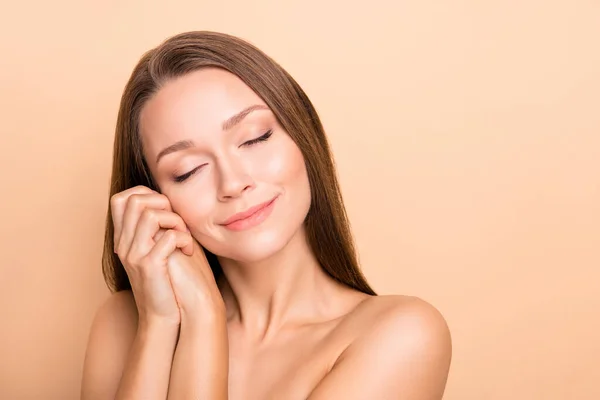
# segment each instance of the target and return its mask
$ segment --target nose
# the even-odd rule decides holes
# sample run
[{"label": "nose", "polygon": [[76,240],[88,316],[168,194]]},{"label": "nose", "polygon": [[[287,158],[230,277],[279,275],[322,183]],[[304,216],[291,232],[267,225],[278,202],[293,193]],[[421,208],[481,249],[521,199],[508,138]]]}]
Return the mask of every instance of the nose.
[{"label": "nose", "polygon": [[226,159],[222,159],[218,164],[219,173],[218,192],[218,197],[220,201],[226,201],[241,196],[244,191],[249,190],[254,187],[254,182],[247,169],[240,160],[233,156]]}]

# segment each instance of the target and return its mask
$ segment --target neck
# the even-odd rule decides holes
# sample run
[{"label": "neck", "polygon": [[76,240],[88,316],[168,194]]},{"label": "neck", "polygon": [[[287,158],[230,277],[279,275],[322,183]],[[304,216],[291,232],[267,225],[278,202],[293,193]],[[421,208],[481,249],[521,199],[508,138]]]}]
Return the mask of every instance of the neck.
[{"label": "neck", "polygon": [[277,253],[267,259],[252,263],[243,263],[229,259],[219,258],[223,274],[218,284],[226,306],[228,323],[240,328],[246,336],[261,342],[271,337],[285,325],[297,325],[313,321],[327,312],[324,303],[327,289],[334,286],[333,280],[321,268],[307,242],[304,229],[300,229],[285,247]]}]

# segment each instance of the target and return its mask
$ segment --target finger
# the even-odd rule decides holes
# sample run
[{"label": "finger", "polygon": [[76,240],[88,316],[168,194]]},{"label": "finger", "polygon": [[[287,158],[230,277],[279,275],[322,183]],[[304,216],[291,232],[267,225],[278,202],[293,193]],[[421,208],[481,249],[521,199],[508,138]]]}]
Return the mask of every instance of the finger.
[{"label": "finger", "polygon": [[170,202],[166,196],[156,193],[152,193],[150,194],[133,194],[128,197],[122,221],[122,228],[117,243],[117,250],[122,254],[127,254],[131,246],[135,233],[139,219],[145,208],[161,209],[166,210],[171,210]]},{"label": "finger", "polygon": [[153,238],[154,242],[155,243],[159,241],[160,239],[164,234],[165,231],[166,233],[166,229],[159,229],[156,234],[155,234]]},{"label": "finger", "polygon": [[131,195],[136,194],[152,193],[153,191],[147,187],[139,185],[139,186],[134,187],[118,193],[112,196],[110,200],[110,207],[114,230],[113,241],[114,250],[116,251],[122,229],[123,221],[123,217],[127,201]]},{"label": "finger", "polygon": [[[134,254],[144,255],[148,253],[162,235],[158,238],[154,239],[157,234],[160,230],[165,230],[172,229],[177,231],[186,233],[186,226],[182,218],[177,214],[170,211],[146,208],[142,213],[137,225],[130,251],[134,251]],[[193,246],[190,245],[183,249],[184,253],[191,255],[193,252]]]},{"label": "finger", "polygon": [[193,238],[189,234],[171,229],[170,230],[166,230],[147,255],[148,260],[154,263],[166,263],[168,257],[178,248],[182,249],[187,247],[192,244]]},{"label": "finger", "polygon": [[[155,244],[159,240],[167,229],[162,229],[161,227],[156,233],[153,238],[154,242],[152,243]],[[191,233],[189,229],[186,229],[185,232],[190,233],[191,235]],[[197,246],[193,246],[193,249],[192,254],[193,252]],[[195,243],[197,243],[196,241]]]}]

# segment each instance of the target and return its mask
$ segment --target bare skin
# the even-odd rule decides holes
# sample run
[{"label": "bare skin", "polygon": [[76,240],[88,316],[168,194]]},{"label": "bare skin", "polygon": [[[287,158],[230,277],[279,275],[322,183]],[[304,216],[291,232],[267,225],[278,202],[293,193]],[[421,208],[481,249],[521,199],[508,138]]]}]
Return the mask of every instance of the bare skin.
[{"label": "bare skin", "polygon": [[[224,274],[212,287],[209,279],[196,288],[221,295],[228,342],[227,399],[275,399],[344,400],[377,399],[440,400],[443,394],[451,358],[450,334],[444,319],[434,307],[417,298],[402,296],[370,296],[337,283],[323,271],[306,241],[303,222],[310,205],[310,189],[301,153],[262,100],[237,77],[222,70],[207,69],[191,73],[165,85],[144,107],[141,117],[141,133],[149,168],[170,203],[171,209],[185,223],[190,235],[219,258]],[[82,389],[83,400],[114,399],[132,347],[140,370],[128,369],[131,384],[142,391],[146,382],[155,382],[154,375],[161,375],[162,382],[168,382],[167,350],[173,351],[175,341],[172,329],[153,329],[149,339],[144,326],[138,326],[138,308],[130,291],[123,291],[111,296],[98,312],[91,330],[84,370]],[[235,213],[274,197],[278,196],[272,213],[264,222],[248,231],[235,231],[224,227],[223,221]],[[189,363],[196,366],[186,369],[186,350],[178,362],[178,371],[187,374],[176,381],[184,384],[207,358],[191,350]],[[255,105],[262,106],[247,114],[240,124],[228,130],[221,128],[228,117]],[[165,147],[181,140],[192,140],[196,145],[167,155],[158,162],[157,157]],[[161,357],[161,370],[157,372],[145,367],[152,364],[153,353],[167,341]],[[272,136],[257,144],[248,145],[268,129]],[[189,171],[198,171],[182,182],[172,179]],[[192,329],[186,336],[190,344],[199,332]],[[202,322],[202,313],[194,309],[194,320]],[[179,282],[193,291],[193,284],[184,279]],[[219,372],[219,361],[213,357],[211,361]],[[185,348],[197,349],[197,343]]]},{"label": "bare skin", "polygon": [[[410,317],[416,315],[423,320],[422,327],[431,327],[432,332],[417,341],[430,347],[428,353],[417,346],[417,350],[430,364],[430,372],[423,374],[422,381],[413,382],[411,387],[417,394],[406,399],[441,399],[444,388],[451,355],[449,337],[445,325],[432,307],[418,298],[392,295],[382,296],[370,296],[332,283],[330,289],[338,293],[328,319],[323,318],[309,322],[304,326],[290,327],[279,332],[266,343],[254,343],[243,336],[239,325],[234,321],[228,321],[229,358],[229,400],[258,399],[307,399],[313,390],[330,372],[336,363],[340,363],[342,354],[354,344],[371,353],[388,348],[390,352],[381,356],[377,364],[370,365],[367,357],[360,365],[360,369],[374,375],[385,375],[386,371],[382,367],[386,362],[398,368],[388,375],[392,386],[406,385],[402,378],[403,374],[411,376],[410,370],[402,371],[404,360],[398,359],[400,355],[394,350],[394,344],[402,343],[401,332],[393,330],[405,324],[409,328],[415,324]],[[113,385],[116,391],[119,374],[126,362],[127,355],[135,337],[137,326],[137,310],[131,291],[123,291],[111,296],[99,312],[95,321],[96,329],[97,353],[103,354],[114,375]],[[368,385],[368,374],[361,372],[358,388]],[[378,329],[383,332],[388,331],[391,337],[373,335]],[[403,351],[410,357],[411,350],[407,348]],[[344,385],[351,387],[350,376]],[[412,379],[418,378],[418,374],[413,374]],[[110,393],[111,387],[103,387]],[[110,331],[110,340],[105,332]]]}]

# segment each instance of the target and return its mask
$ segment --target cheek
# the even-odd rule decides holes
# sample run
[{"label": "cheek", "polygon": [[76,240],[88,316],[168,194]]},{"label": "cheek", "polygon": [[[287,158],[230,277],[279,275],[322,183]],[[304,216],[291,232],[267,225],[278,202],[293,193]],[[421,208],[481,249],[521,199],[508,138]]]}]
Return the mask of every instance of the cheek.
[{"label": "cheek", "polygon": [[214,199],[205,194],[199,195],[194,191],[191,188],[190,191],[183,191],[175,197],[169,197],[173,211],[181,217],[191,230],[196,231],[204,231],[208,223],[211,212],[215,208]]},{"label": "cheek", "polygon": [[286,161],[287,167],[282,174],[282,176],[290,189],[294,191],[293,195],[294,197],[293,201],[299,206],[299,210],[304,210],[310,202],[311,195],[310,190],[310,185],[303,156],[299,148],[295,144]]},{"label": "cheek", "polygon": [[260,174],[263,180],[272,184],[284,186],[293,185],[306,174],[303,156],[300,150],[290,138],[281,141],[280,146],[272,150],[268,156],[264,158],[264,162],[261,163],[261,169]]},{"label": "cheek", "polygon": [[311,200],[311,191],[305,164],[304,158],[301,151],[290,138],[284,149],[283,148],[265,163],[265,171],[269,177],[264,179],[274,186],[276,190],[284,194],[282,207],[287,223],[279,227],[285,231],[281,232],[284,237],[289,234],[288,230],[295,230],[303,221],[310,206]]}]

